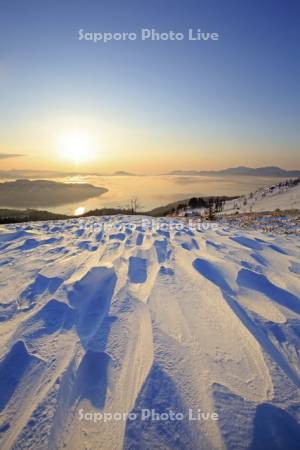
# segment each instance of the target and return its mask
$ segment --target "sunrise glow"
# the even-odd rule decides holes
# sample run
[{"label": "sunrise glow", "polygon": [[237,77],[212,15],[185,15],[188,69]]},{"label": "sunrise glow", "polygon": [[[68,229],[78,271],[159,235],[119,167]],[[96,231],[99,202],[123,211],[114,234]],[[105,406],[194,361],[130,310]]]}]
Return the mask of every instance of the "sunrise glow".
[{"label": "sunrise glow", "polygon": [[94,159],[96,155],[95,148],[95,141],[92,135],[86,131],[78,130],[70,130],[60,135],[57,140],[57,151],[60,157],[65,160],[73,163],[77,165],[82,164],[89,162]]}]

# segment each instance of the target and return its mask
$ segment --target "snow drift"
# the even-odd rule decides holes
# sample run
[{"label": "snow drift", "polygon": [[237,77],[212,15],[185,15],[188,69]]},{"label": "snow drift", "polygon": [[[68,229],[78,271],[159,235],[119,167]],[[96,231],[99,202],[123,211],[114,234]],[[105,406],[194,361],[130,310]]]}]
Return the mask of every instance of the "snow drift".
[{"label": "snow drift", "polygon": [[[300,330],[300,242],[296,236],[284,237],[222,226],[212,230],[189,229],[186,225],[168,230],[142,224],[142,217],[118,217],[5,226],[0,231],[0,267],[1,273],[0,330],[0,442],[3,449],[151,449],[297,449],[300,437],[300,369],[299,364]],[[141,420],[142,410],[182,413],[184,420]],[[187,420],[190,410],[218,414],[218,420]],[[101,420],[104,414],[125,415],[119,420]],[[136,420],[129,420],[128,413],[135,414]],[[170,218],[168,225],[178,223]]]}]

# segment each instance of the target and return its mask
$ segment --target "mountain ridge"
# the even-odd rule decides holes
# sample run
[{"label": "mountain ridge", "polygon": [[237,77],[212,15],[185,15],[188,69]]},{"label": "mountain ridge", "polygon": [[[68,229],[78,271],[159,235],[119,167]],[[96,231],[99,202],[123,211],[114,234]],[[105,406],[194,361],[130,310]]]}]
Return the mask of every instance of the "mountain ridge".
[{"label": "mountain ridge", "polygon": [[254,176],[263,176],[296,177],[300,177],[300,170],[288,170],[275,166],[268,166],[253,168],[245,166],[239,166],[230,168],[218,170],[208,170],[204,171],[192,170],[182,171],[184,170],[178,170],[172,171],[167,173],[167,175],[184,175],[193,176],[226,175]]}]

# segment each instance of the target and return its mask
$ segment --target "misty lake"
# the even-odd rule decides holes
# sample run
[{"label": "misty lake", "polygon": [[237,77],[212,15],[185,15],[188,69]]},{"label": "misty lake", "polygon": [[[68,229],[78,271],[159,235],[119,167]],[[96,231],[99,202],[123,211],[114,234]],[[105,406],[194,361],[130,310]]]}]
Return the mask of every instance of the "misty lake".
[{"label": "misty lake", "polygon": [[[144,211],[179,200],[183,200],[194,196],[227,195],[229,196],[240,195],[253,191],[263,186],[275,183],[281,179],[272,177],[222,176],[185,176],[167,175],[145,176],[81,176],[62,178],[52,178],[53,181],[57,181],[69,183],[89,183],[95,186],[104,187],[108,189],[106,193],[83,201],[68,203],[56,207],[50,206],[46,201],[34,209],[46,209],[49,211],[66,214],[74,214],[77,208],[81,208],[81,212],[98,208],[111,207],[125,207],[129,206],[131,197],[138,197],[139,210]],[[2,204],[0,198],[0,207],[9,207],[12,205]],[[25,204],[21,208],[26,208],[29,206]],[[4,182],[9,180],[0,180]]]}]

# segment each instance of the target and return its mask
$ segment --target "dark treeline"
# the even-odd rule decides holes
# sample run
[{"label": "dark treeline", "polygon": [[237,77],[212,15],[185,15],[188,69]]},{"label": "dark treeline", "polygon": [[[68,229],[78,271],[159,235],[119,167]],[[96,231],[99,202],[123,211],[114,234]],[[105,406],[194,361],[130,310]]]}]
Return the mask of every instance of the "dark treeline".
[{"label": "dark treeline", "polygon": [[113,215],[131,215],[146,214],[134,210],[131,208],[122,209],[120,208],[100,208],[102,209],[97,209],[89,211],[80,216],[81,217],[85,217]]},{"label": "dark treeline", "polygon": [[[287,180],[285,181],[280,182],[275,186],[282,187],[293,187],[298,185],[299,183],[300,185],[300,176],[299,178]],[[273,186],[269,189],[273,189],[276,187],[274,186]]]},{"label": "dark treeline", "polygon": [[189,200],[188,205],[191,208],[208,208],[213,207],[215,212],[221,212],[223,209],[225,201],[228,200],[228,197],[221,197],[217,196],[215,197],[211,197],[207,199],[205,199],[201,197],[198,198],[194,197]]},{"label": "dark treeline", "polygon": [[223,212],[225,201],[233,199],[238,197],[218,196],[212,197],[194,197],[190,198],[187,202],[177,204],[177,207],[172,209],[172,213],[178,213],[189,209],[202,209],[207,210],[208,217],[212,218],[215,213]]},{"label": "dark treeline", "polygon": [[24,210],[4,209],[0,209],[0,224],[19,223],[33,221],[64,220],[70,218],[68,215],[58,214],[52,213],[47,211],[30,209]]}]

